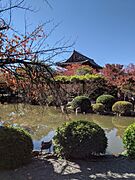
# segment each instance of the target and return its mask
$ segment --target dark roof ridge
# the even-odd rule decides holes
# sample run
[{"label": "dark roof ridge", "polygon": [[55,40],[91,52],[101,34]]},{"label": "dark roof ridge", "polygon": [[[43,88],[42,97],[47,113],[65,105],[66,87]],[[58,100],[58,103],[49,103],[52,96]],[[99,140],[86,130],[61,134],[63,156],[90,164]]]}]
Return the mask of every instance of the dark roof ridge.
[{"label": "dark roof ridge", "polygon": [[75,50],[74,50],[71,56],[75,53],[76,53],[86,58],[87,59],[88,59],[94,62],[94,59],[92,59],[86,56],[79,52]]},{"label": "dark roof ridge", "polygon": [[78,63],[82,63],[80,64],[85,63],[89,65],[90,65],[95,68],[103,68],[97,64],[94,60],[95,59],[92,59],[86,56],[75,50],[73,50],[73,52],[71,56],[70,56],[66,61],[62,62],[56,64],[62,66],[66,66],[67,63],[67,65],[70,64],[76,63],[74,64]]}]

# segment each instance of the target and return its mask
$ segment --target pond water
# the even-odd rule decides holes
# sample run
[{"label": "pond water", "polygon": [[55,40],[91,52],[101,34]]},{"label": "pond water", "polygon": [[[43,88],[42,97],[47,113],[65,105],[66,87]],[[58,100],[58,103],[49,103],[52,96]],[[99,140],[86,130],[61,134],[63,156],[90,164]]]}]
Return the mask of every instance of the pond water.
[{"label": "pond water", "polygon": [[0,122],[4,123],[2,122],[13,124],[18,126],[18,125],[29,131],[32,136],[34,144],[34,149],[40,149],[41,142],[42,140],[47,141],[51,140],[53,137],[55,133],[55,129],[63,123],[67,121],[78,120],[86,120],[97,123],[99,125],[105,130],[106,135],[108,139],[108,147],[106,153],[109,154],[116,154],[121,153],[124,149],[123,145],[122,140],[123,133],[127,126],[135,122],[135,118],[128,117],[104,116],[92,114],[88,114],[84,115],[80,114],[76,116],[75,114],[66,115],[61,113],[59,109],[50,108],[39,106],[26,105],[22,104],[18,104],[16,105],[0,105]]}]

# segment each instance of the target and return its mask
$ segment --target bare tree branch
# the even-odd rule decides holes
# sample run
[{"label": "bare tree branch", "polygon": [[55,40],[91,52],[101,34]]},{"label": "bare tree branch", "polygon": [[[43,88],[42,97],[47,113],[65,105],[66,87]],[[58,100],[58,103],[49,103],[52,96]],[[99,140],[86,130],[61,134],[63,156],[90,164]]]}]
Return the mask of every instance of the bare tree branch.
[{"label": "bare tree branch", "polygon": [[13,5],[10,5],[12,4],[11,1],[12,0],[10,0],[9,4],[10,4],[9,6],[0,10],[0,13],[11,10],[11,9],[15,9],[16,8],[25,10],[34,11],[30,8],[32,7],[25,7],[25,5],[23,4],[25,1],[26,0],[16,1],[17,2]]},{"label": "bare tree branch", "polygon": [[48,0],[44,0],[44,2],[51,8],[49,9],[53,9],[52,5],[50,4]]}]

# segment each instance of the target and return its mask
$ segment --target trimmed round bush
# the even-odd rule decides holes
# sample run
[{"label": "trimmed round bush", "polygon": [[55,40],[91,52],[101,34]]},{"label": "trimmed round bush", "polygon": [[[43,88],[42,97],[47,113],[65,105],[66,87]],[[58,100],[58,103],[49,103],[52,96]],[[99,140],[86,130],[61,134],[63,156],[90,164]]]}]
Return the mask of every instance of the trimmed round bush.
[{"label": "trimmed round bush", "polygon": [[129,126],[128,127],[125,131],[124,134],[123,138],[123,142],[127,151],[127,155],[135,159],[135,123],[134,123]]},{"label": "trimmed round bush", "polygon": [[105,135],[104,131],[101,127],[96,124],[95,123],[81,120],[77,121],[69,122],[63,124],[61,127],[57,128],[56,134],[54,138],[54,145],[55,153],[59,156],[61,156],[67,158],[83,159],[88,158],[93,155],[100,155],[101,153],[105,153],[105,152],[107,145],[107,139]]},{"label": "trimmed round bush", "polygon": [[88,113],[86,112],[90,112],[91,108],[91,102],[89,98],[85,96],[78,96],[76,97],[72,100],[71,105],[74,110],[77,108],[80,108],[80,111],[83,113],[84,112]]},{"label": "trimmed round bush", "polygon": [[100,96],[96,99],[96,103],[102,103],[105,107],[106,110],[111,110],[112,108],[113,103],[114,105],[115,100],[114,96],[110,95],[102,95]]},{"label": "trimmed round bush", "polygon": [[105,108],[103,104],[101,103],[95,103],[97,104],[92,104],[92,110],[97,113],[101,113],[104,112]]},{"label": "trimmed round bush", "polygon": [[125,114],[125,115],[129,113],[133,110],[133,106],[132,103],[131,103],[127,101],[117,101],[112,107],[112,111],[118,113],[116,114],[121,114],[119,115],[124,114]]},{"label": "trimmed round bush", "polygon": [[33,144],[30,135],[25,131],[23,129],[11,127],[0,126],[0,169],[14,169],[19,167],[22,165],[29,163],[32,157]]}]

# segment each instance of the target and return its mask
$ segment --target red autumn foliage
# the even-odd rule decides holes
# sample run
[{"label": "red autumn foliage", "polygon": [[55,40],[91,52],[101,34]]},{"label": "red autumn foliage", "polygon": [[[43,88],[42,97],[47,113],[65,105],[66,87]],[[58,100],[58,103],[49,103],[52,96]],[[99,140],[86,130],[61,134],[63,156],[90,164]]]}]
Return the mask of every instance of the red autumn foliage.
[{"label": "red autumn foliage", "polygon": [[116,64],[106,64],[102,71],[101,72],[107,80],[107,81],[109,85],[113,85],[116,86],[116,87],[124,92],[125,90],[125,92],[129,92],[134,94],[135,92],[135,65],[131,64],[130,64],[126,67],[122,66],[124,65]]},{"label": "red autumn foliage", "polygon": [[[59,69],[61,68],[57,69],[57,74],[66,76],[79,75],[79,71],[83,72],[82,73],[82,76],[84,71],[84,75],[86,71],[91,74],[96,74],[97,73],[96,70],[91,67],[87,65],[76,64],[72,64],[68,66],[67,65],[65,69]],[[81,76],[81,73],[80,74]]]}]

